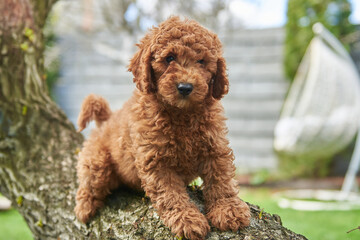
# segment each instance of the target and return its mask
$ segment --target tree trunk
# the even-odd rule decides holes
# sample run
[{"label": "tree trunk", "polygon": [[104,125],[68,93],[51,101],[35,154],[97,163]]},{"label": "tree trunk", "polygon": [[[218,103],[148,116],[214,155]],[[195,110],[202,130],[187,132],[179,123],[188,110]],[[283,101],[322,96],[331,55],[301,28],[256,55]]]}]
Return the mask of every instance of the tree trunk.
[{"label": "tree trunk", "polygon": [[[120,189],[110,196],[105,205],[88,225],[81,224],[75,217],[73,210],[75,202],[76,182],[76,156],[82,144],[83,137],[75,131],[73,126],[61,110],[50,100],[46,86],[43,64],[43,54],[44,44],[42,30],[47,16],[54,1],[34,0],[0,0],[0,146],[0,192],[12,201],[17,209],[23,216],[36,239],[175,239],[167,227],[165,227],[149,202],[142,194]],[[264,213],[259,220],[260,208],[251,205],[252,217],[251,226],[235,233],[231,232],[220,232],[215,229],[208,235],[208,239],[307,239],[282,227],[280,217]],[[200,209],[204,209],[201,190],[189,190],[189,193]]]}]

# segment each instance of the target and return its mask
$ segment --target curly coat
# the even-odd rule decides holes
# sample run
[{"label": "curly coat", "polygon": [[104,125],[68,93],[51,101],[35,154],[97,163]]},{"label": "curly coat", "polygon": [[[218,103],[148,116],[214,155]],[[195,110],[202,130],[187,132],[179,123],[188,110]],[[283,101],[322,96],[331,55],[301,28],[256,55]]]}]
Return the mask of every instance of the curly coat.
[{"label": "curly coat", "polygon": [[[226,72],[226,65],[222,53],[222,47],[217,35],[202,27],[195,21],[181,20],[177,17],[172,17],[150,31],[140,42],[138,51],[131,60],[129,69],[133,74],[137,88],[130,99],[126,102],[121,110],[112,113],[105,99],[91,94],[84,101],[78,121],[80,130],[84,129],[90,120],[95,120],[98,128],[94,129],[79,155],[78,170],[79,186],[75,211],[77,218],[83,222],[87,222],[103,204],[105,198],[114,189],[123,185],[146,192],[164,223],[177,235],[192,239],[204,239],[210,229],[209,223],[221,230],[236,230],[250,224],[249,207],[237,197],[237,191],[233,180],[235,169],[233,162],[234,157],[226,137],[227,131],[223,108],[219,100],[227,93],[229,84]],[[190,200],[185,187],[198,176],[202,177],[206,211],[206,218]],[[190,87],[186,93],[181,91],[180,84]]]}]

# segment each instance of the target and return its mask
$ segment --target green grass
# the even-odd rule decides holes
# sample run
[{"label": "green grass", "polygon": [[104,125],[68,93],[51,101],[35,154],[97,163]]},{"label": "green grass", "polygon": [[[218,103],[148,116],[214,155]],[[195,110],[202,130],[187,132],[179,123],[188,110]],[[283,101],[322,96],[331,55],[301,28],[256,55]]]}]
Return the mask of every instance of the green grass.
[{"label": "green grass", "polygon": [[271,189],[255,189],[251,190],[247,189],[240,189],[240,196],[243,200],[260,206],[264,211],[272,214],[277,213],[281,218],[284,226],[296,233],[301,234],[310,240],[356,240],[360,239],[360,231],[356,230],[350,233],[346,232],[359,226],[360,226],[360,210],[346,211],[299,211],[288,209],[283,209],[278,206],[276,200],[272,195]]},{"label": "green grass", "polygon": [[0,211],[0,240],[31,240],[33,239],[32,234],[23,218],[16,210],[12,209],[10,210],[4,211]]}]

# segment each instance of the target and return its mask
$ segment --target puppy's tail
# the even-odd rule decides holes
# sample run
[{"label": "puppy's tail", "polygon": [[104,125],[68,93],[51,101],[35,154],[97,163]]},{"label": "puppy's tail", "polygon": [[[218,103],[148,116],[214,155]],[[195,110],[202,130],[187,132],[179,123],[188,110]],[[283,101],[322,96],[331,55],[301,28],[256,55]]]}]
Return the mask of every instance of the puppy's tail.
[{"label": "puppy's tail", "polygon": [[90,121],[95,120],[98,127],[100,127],[102,123],[103,122],[109,119],[112,113],[111,111],[108,103],[103,97],[92,94],[90,94],[90,95],[86,97],[82,104],[81,111],[78,117],[78,123],[77,121],[78,127],[79,127],[78,132],[82,131],[87,125]]}]

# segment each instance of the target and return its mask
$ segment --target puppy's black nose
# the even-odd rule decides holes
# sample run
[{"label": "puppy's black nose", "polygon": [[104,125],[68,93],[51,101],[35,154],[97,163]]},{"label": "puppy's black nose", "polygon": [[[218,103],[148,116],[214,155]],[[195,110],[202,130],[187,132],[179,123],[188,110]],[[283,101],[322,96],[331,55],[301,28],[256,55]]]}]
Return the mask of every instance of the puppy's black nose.
[{"label": "puppy's black nose", "polygon": [[184,96],[185,96],[189,95],[192,91],[193,89],[193,85],[189,83],[179,83],[177,86],[177,88],[180,94]]}]

